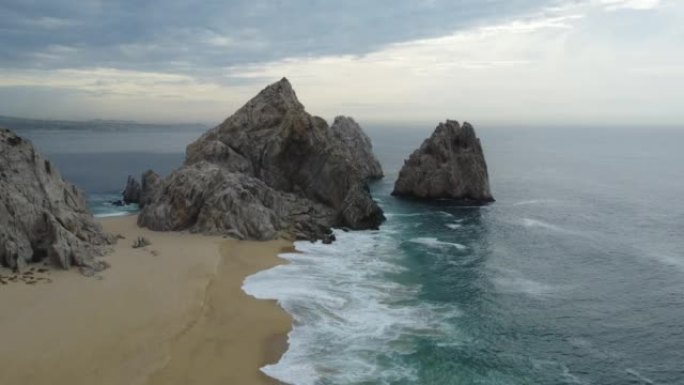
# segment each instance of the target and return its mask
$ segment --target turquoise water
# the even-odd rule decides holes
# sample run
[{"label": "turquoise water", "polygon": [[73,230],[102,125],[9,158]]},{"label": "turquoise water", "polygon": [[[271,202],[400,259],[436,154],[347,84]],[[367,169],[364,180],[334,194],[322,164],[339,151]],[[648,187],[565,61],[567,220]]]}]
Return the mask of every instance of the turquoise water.
[{"label": "turquoise water", "polygon": [[[297,242],[298,252],[282,255],[291,262],[254,275],[245,280],[244,289],[255,297],[276,299],[296,319],[288,350],[279,363],[263,369],[266,373],[294,385],[391,384],[684,384],[684,207],[680,199],[684,191],[684,130],[650,129],[534,129],[477,127],[487,156],[496,204],[480,208],[458,207],[445,202],[429,204],[394,199],[389,193],[404,158],[430,133],[431,127],[421,130],[371,127],[367,128],[388,177],[371,188],[389,218],[379,231],[337,232],[338,241],[331,245]],[[128,173],[152,167],[167,173],[182,162],[182,149],[198,132],[167,132],[168,151],[161,151],[152,134],[127,133],[127,141],[135,142],[134,152],[120,139],[105,146],[93,132],[83,139],[83,146],[56,144],[60,138],[34,138],[66,175],[89,192],[94,208],[111,214],[118,209],[105,206],[103,197],[118,193]],[[79,149],[94,143],[105,148],[86,152]],[[146,145],[156,151],[145,152]]]},{"label": "turquoise water", "polygon": [[679,147],[684,141],[682,132],[663,130],[480,130],[491,171],[495,204],[482,208],[465,208],[446,203],[430,204],[396,200],[389,195],[401,161],[422,135],[375,135],[376,150],[388,171],[388,178],[373,186],[373,193],[388,215],[388,221],[378,232],[336,233],[339,241],[332,245],[297,243],[300,254],[285,254],[290,263],[258,274],[247,279],[244,290],[258,297],[276,299],[297,320],[290,338],[291,347],[279,364],[264,368],[264,372],[291,384],[684,384],[684,358],[684,207],[678,199],[684,191],[684,157]]}]

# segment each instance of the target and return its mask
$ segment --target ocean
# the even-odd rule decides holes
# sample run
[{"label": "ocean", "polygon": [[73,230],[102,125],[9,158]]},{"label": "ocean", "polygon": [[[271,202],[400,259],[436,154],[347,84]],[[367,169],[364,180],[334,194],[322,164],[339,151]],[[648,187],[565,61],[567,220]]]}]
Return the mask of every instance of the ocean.
[{"label": "ocean", "polygon": [[[262,368],[267,374],[293,385],[402,384],[440,385],[463,384],[600,384],[684,384],[684,205],[679,200],[684,192],[684,130],[647,128],[559,128],[475,127],[483,143],[496,203],[483,207],[464,207],[442,202],[430,204],[396,199],[389,194],[403,161],[435,127],[397,128],[367,126],[387,177],[371,186],[373,195],[386,212],[387,221],[378,231],[336,232],[337,240],[333,245],[297,241],[296,252],[281,255],[290,262],[250,276],[244,281],[244,291],[258,298],[275,299],[296,320],[289,336],[290,347],[278,363]],[[123,188],[127,175],[152,168],[166,174],[182,163],[184,146],[203,132],[196,128],[159,128],[124,132],[22,130],[61,170],[63,175],[87,191],[93,211],[99,215],[120,215],[127,211],[109,204]]]}]

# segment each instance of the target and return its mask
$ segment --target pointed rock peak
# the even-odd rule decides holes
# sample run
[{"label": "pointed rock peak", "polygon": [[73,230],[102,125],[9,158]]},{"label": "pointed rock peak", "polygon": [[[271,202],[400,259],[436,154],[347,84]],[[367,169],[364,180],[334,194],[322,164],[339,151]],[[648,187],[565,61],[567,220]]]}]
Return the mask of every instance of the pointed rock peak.
[{"label": "pointed rock peak", "polygon": [[464,133],[470,136],[476,136],[475,133],[475,131],[472,125],[468,122],[463,122],[461,128]]},{"label": "pointed rock peak", "polygon": [[446,122],[439,124],[437,128],[433,133],[432,137],[440,137],[445,135],[451,137],[469,142],[472,142],[476,140],[476,136],[475,131],[472,125],[467,122],[463,122],[462,126],[458,121],[452,120],[446,120]]},{"label": "pointed rock peak", "polygon": [[267,89],[272,88],[274,88],[277,92],[281,92],[284,94],[288,94],[293,92],[293,89],[291,84],[287,78],[283,77],[282,79],[266,87]]},{"label": "pointed rock peak", "polygon": [[299,101],[291,84],[284,76],[280,81],[274,83],[268,86],[264,89],[247,104],[250,105],[261,105],[266,104],[276,106],[283,109],[305,109]]},{"label": "pointed rock peak", "polygon": [[336,116],[334,119],[334,124],[341,124],[346,123],[355,125],[359,125],[358,124],[352,117],[340,115],[341,116]]}]

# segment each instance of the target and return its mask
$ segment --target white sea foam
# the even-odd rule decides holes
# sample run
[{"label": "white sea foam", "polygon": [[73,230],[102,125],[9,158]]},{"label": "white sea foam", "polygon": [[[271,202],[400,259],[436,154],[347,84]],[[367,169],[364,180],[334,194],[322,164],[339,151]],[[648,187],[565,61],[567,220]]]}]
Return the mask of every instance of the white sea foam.
[{"label": "white sea foam", "polygon": [[458,223],[450,223],[445,225],[448,228],[454,230],[461,228],[462,228],[462,225]]},{"label": "white sea foam", "polygon": [[132,215],[135,213],[128,211],[122,211],[120,212],[100,213],[92,215],[96,218],[97,218],[118,217]]},{"label": "white sea foam", "polygon": [[441,241],[436,238],[428,237],[417,237],[419,238],[414,238],[409,241],[411,242],[424,245],[429,247],[438,248],[452,247],[461,250],[466,250],[467,248],[466,246],[458,243],[449,242]]},{"label": "white sea foam", "polygon": [[387,218],[398,217],[411,217],[424,216],[429,214],[427,213],[384,213],[384,214]]},{"label": "white sea foam", "polygon": [[385,232],[336,232],[337,241],[330,246],[319,243],[297,242],[296,249],[300,252],[280,255],[291,262],[247,277],[242,290],[258,299],[275,299],[294,319],[293,329],[289,335],[289,348],[278,363],[261,368],[265,373],[283,382],[295,385],[309,385],[325,383],[346,384],[371,383],[416,382],[417,376],[414,366],[402,364],[402,357],[415,351],[415,341],[418,336],[432,336],[448,342],[452,333],[453,318],[458,316],[458,310],[452,305],[436,305],[416,300],[421,287],[398,283],[388,278],[388,274],[402,273],[405,268],[396,263],[400,252],[395,241]]},{"label": "white sea foam", "polygon": [[568,232],[567,230],[560,227],[540,220],[529,218],[523,218],[522,221],[523,226],[530,228],[540,228],[553,231],[560,232]]},{"label": "white sea foam", "polygon": [[520,206],[533,205],[542,204],[557,203],[558,201],[559,200],[549,199],[536,199],[532,200],[526,200],[517,202],[512,205],[515,206]]},{"label": "white sea foam", "polygon": [[657,261],[663,264],[676,268],[680,270],[684,270],[684,256],[677,256],[668,254],[645,251],[644,254],[648,256],[652,259]]},{"label": "white sea foam", "polygon": [[640,381],[646,384],[653,385],[657,384],[653,381],[653,380],[644,376],[636,370],[634,369],[629,368],[625,370],[625,372],[632,376],[636,378]]},{"label": "white sea foam", "polygon": [[551,295],[556,295],[565,290],[571,289],[571,287],[558,285],[553,285],[536,280],[531,279],[525,276],[519,271],[512,269],[496,269],[497,273],[492,276],[492,281],[500,292],[525,294],[534,297],[543,297]]},{"label": "white sea foam", "polygon": [[532,280],[519,277],[497,277],[492,279],[496,285],[501,291],[527,294],[528,295],[541,297],[552,294],[557,291],[556,287]]}]

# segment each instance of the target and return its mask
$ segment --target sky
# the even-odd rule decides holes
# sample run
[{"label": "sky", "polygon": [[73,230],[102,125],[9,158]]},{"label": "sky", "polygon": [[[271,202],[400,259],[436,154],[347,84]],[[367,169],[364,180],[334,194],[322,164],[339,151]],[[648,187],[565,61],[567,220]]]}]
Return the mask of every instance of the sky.
[{"label": "sky", "polygon": [[629,125],[684,126],[684,0],[288,0],[207,0],[203,1],[87,0],[3,0],[0,4],[0,46],[0,115],[55,119],[121,119],[148,122],[186,122],[215,123],[223,120],[268,84],[287,76],[307,110],[330,121],[337,115],[349,115],[364,123],[409,124],[433,124],[446,118],[497,125]]}]

